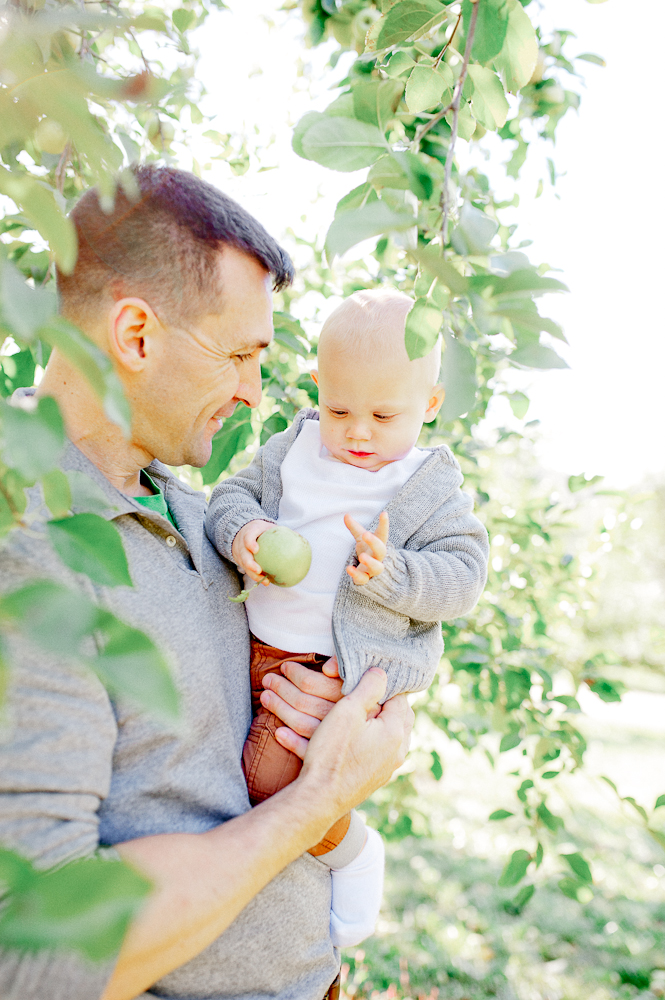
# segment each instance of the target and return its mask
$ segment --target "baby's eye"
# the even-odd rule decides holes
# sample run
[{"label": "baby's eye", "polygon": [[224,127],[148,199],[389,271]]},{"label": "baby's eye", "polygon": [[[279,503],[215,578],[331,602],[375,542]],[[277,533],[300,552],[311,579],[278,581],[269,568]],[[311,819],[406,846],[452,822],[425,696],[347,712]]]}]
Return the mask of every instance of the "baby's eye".
[{"label": "baby's eye", "polygon": [[388,415],[384,414],[374,414],[375,419],[379,420],[384,422],[392,420],[397,414],[392,414]]},{"label": "baby's eye", "polygon": [[329,408],[329,412],[333,415],[337,417],[343,417],[347,415],[347,411],[337,410],[336,410]]}]

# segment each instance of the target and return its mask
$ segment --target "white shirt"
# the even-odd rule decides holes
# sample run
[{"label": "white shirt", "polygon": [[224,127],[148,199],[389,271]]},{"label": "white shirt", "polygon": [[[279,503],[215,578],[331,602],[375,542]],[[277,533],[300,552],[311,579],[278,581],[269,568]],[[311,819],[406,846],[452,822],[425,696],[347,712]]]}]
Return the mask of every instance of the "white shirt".
[{"label": "white shirt", "polygon": [[298,532],[309,541],[312,549],[312,565],[305,579],[295,587],[259,586],[249,595],[246,606],[250,629],[262,641],[292,653],[314,652],[330,656],[334,654],[331,626],[333,605],[340,578],[355,542],[343,521],[344,515],[348,513],[367,528],[428,456],[429,452],[415,448],[404,458],[375,471],[355,467],[333,458],[321,444],[319,421],[306,420],[300,433],[284,459],[281,468],[283,490],[277,522]]}]

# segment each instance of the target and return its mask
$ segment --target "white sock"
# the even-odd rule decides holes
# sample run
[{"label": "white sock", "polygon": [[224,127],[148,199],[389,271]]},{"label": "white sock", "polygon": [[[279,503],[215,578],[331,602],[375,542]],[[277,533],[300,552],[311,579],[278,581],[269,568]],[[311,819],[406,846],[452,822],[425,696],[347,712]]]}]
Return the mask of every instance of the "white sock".
[{"label": "white sock", "polygon": [[382,839],[376,830],[368,827],[365,845],[358,856],[342,869],[331,869],[332,881],[332,899],[330,929],[333,944],[340,948],[352,947],[374,933],[382,898],[385,851]]}]

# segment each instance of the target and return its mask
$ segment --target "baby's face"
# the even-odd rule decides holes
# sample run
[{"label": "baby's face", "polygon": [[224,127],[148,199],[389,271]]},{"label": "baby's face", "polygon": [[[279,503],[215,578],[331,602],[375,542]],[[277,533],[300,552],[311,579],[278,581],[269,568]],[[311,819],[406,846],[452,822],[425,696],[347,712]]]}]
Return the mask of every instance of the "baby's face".
[{"label": "baby's face", "polygon": [[370,366],[366,362],[355,364],[335,352],[321,359],[318,373],[312,373],[319,387],[320,429],[322,442],[333,457],[350,465],[374,471],[406,456],[416,443],[424,421],[434,417],[441,403],[437,393],[394,360],[378,360]]}]

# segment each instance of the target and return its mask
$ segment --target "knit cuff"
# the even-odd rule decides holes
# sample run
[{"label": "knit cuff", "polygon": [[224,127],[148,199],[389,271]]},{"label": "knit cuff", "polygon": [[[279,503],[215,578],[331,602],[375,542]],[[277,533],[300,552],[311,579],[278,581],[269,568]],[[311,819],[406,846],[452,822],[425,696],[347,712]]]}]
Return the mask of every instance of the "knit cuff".
[{"label": "knit cuff", "polygon": [[238,532],[250,521],[259,519],[274,522],[262,512],[258,515],[255,510],[251,512],[247,511],[236,513],[224,519],[223,525],[219,522],[215,527],[214,536],[214,544],[220,554],[230,562],[234,563],[232,552],[232,545]]},{"label": "knit cuff", "polygon": [[390,608],[394,605],[396,598],[402,591],[405,572],[403,560],[398,551],[392,544],[388,542],[386,555],[383,561],[383,571],[358,588],[363,594],[385,607]]},{"label": "knit cuff", "polygon": [[334,850],[322,855],[318,855],[316,859],[332,869],[340,869],[351,863],[359,854],[363,848],[365,842],[366,832],[365,823],[354,809],[351,813],[350,824],[346,834],[343,839]]}]

